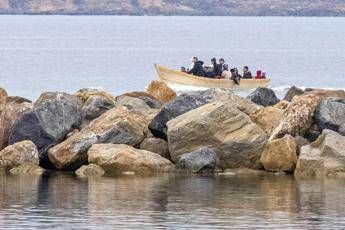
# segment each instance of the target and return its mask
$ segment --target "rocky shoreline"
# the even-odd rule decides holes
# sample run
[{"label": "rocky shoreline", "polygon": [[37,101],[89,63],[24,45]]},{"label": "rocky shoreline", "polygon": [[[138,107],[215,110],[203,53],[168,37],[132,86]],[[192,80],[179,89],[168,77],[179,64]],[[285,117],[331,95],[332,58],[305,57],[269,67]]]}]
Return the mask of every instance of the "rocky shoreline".
[{"label": "rocky shoreline", "polygon": [[74,94],[58,92],[45,92],[34,102],[24,98],[8,95],[4,89],[0,89],[0,168],[15,174],[40,174],[48,170],[74,171],[80,177],[131,174],[145,175],[154,173],[183,172],[202,174],[221,173],[241,169],[259,170],[258,172],[293,174],[297,177],[345,176],[345,91],[339,90],[310,89],[302,90],[292,86],[283,100],[279,100],[271,89],[265,88],[258,88],[246,98],[235,95],[232,91],[224,89],[211,89],[204,91],[190,92],[178,95],[164,83],[153,81],[146,92],[132,92],[117,96],[99,90],[83,89]]}]

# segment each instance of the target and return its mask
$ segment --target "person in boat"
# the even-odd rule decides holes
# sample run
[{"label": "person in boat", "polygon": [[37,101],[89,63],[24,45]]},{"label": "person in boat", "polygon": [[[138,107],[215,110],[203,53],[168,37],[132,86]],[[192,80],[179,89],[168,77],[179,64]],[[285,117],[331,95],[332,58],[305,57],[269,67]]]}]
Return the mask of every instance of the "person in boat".
[{"label": "person in boat", "polygon": [[205,66],[204,69],[205,73],[205,77],[210,78],[216,78],[215,72],[214,71],[213,66]]},{"label": "person in boat", "polygon": [[187,72],[185,67],[181,67],[180,71],[184,73],[186,73]]},{"label": "person in boat", "polygon": [[230,79],[234,81],[235,84],[239,85],[240,81],[240,77],[238,73],[235,68],[234,68],[230,70],[231,74],[231,78]]},{"label": "person in boat", "polygon": [[221,74],[221,79],[231,79],[231,72],[229,70],[228,64],[224,64],[223,66],[223,70]]},{"label": "person in boat", "polygon": [[261,70],[257,70],[257,73],[255,79],[262,79],[262,71]]},{"label": "person in boat", "polygon": [[244,66],[243,69],[243,77],[241,78],[246,79],[252,79],[252,75],[250,71],[249,72],[249,67],[248,66]]},{"label": "person in boat", "polygon": [[222,73],[222,65],[217,63],[217,62],[216,58],[212,58],[211,61],[213,68],[214,75],[218,78],[220,78]]},{"label": "person in boat", "polygon": [[221,69],[221,71],[224,71],[224,66],[225,62],[224,58],[220,58],[219,60],[219,64],[218,64]]},{"label": "person in boat", "polygon": [[242,77],[239,73],[238,69],[237,68],[233,68],[235,69],[235,71],[237,78],[242,79]]},{"label": "person in boat", "polygon": [[193,66],[188,72],[188,74],[192,74],[198,76],[204,77],[205,76],[205,72],[203,66],[204,62],[199,60],[198,59],[197,57],[193,57],[192,61],[193,65]]}]

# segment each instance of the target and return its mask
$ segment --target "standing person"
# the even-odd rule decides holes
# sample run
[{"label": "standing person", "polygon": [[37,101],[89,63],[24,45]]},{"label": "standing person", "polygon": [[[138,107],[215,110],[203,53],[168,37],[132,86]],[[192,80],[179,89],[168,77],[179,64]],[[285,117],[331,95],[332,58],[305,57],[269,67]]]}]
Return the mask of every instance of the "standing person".
[{"label": "standing person", "polygon": [[250,71],[249,70],[248,66],[244,66],[243,69],[243,79],[252,79],[252,75]]},{"label": "standing person", "polygon": [[197,57],[193,57],[192,62],[193,62],[193,66],[188,72],[188,74],[192,74],[197,76],[201,76],[203,77],[205,76],[205,72],[203,66],[204,62],[200,61],[199,61]]},{"label": "standing person", "polygon": [[217,65],[217,61],[216,58],[212,58],[211,61],[213,68],[214,73],[217,78],[220,78],[222,73],[222,65],[218,64]]}]

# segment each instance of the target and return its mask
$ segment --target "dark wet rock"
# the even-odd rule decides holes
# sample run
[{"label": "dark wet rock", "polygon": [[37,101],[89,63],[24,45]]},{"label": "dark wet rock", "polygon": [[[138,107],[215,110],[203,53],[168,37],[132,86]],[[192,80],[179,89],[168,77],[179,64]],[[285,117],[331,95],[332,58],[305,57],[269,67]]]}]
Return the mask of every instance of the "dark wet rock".
[{"label": "dark wet rock", "polygon": [[295,86],[292,86],[287,92],[283,100],[289,101],[290,102],[293,98],[295,96],[302,95],[304,92],[305,91]]},{"label": "dark wet rock", "polygon": [[233,102],[235,107],[236,107],[247,114],[249,114],[259,109],[256,105],[248,100],[235,95],[229,90],[219,89],[208,89],[210,90],[187,93],[182,94],[173,101],[163,106],[160,112],[157,114],[149,125],[149,128],[154,136],[160,138],[167,140],[167,127],[166,125],[168,121],[181,115],[189,111],[197,108],[213,101],[220,101],[225,100]]},{"label": "dark wet rock", "polygon": [[259,105],[265,106],[271,106],[276,104],[280,101],[276,96],[273,90],[268,88],[263,87],[259,87],[246,98],[250,99],[253,102]]},{"label": "dark wet rock", "polygon": [[321,130],[325,129],[329,129],[334,131],[339,132],[340,126],[344,125],[345,123],[345,101],[344,99],[336,98],[327,98],[329,99],[322,100],[320,104],[317,106],[314,117],[315,117],[315,121]]},{"label": "dark wet rock", "polygon": [[74,96],[69,94],[56,92],[50,92],[46,93],[43,93],[40,97],[34,104],[33,108],[25,112],[16,122],[11,131],[9,138],[9,145],[24,140],[31,140],[38,148],[40,160],[44,167],[49,165],[47,154],[47,150],[52,146],[62,141],[65,137],[74,127],[78,127],[81,123],[81,110],[79,100]]},{"label": "dark wet rock", "polygon": [[216,169],[217,163],[217,158],[216,154],[212,149],[205,147],[206,148],[201,148],[189,153],[183,154],[179,159],[176,164],[176,168],[179,169],[186,170],[190,171],[194,173],[208,173],[212,172]]}]

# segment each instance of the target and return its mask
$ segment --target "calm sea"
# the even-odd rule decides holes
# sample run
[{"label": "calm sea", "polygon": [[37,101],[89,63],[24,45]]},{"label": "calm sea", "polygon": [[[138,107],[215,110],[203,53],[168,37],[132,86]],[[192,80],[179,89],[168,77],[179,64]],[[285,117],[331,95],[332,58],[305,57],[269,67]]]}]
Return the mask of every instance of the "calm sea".
[{"label": "calm sea", "polygon": [[0,16],[0,86],[4,87],[13,95],[18,95],[35,99],[43,91],[62,91],[73,92],[84,87],[100,87],[115,94],[136,90],[144,90],[151,80],[157,78],[153,64],[158,63],[171,67],[189,66],[191,56],[197,56],[209,64],[212,57],[223,57],[232,66],[241,69],[243,65],[248,65],[254,73],[257,69],[265,70],[272,79],[272,86],[278,93],[293,85],[309,87],[345,88],[345,18],[243,17],[123,17],[101,16]]},{"label": "calm sea", "polygon": [[[190,56],[198,56],[208,64],[210,57],[224,57],[231,66],[240,68],[248,64],[252,70],[264,69],[272,79],[272,86],[280,96],[290,86],[333,88],[345,88],[345,18],[195,17],[158,17],[10,16],[0,16],[0,86],[6,88],[11,95],[17,95],[35,99],[43,91],[60,91],[73,92],[84,87],[99,87],[115,94],[136,90],[144,90],[150,81],[157,78],[152,65],[156,62],[175,68],[189,65]],[[212,229],[238,228],[247,229],[345,229],[345,179],[305,180],[296,180],[291,176],[277,176],[245,177],[241,176],[189,177],[173,175],[164,175],[153,177],[138,177],[130,176],[81,180],[71,174],[53,173],[42,176],[19,177],[0,173],[0,229]],[[181,91],[189,88],[173,86]]]}]

